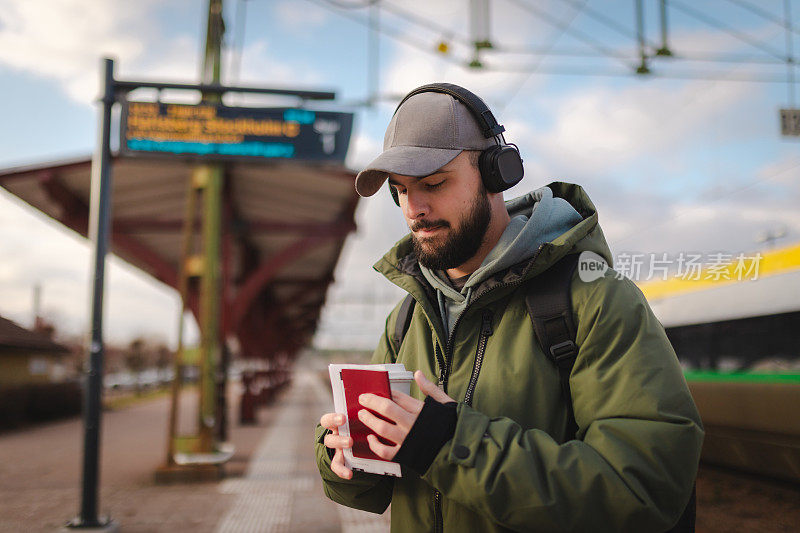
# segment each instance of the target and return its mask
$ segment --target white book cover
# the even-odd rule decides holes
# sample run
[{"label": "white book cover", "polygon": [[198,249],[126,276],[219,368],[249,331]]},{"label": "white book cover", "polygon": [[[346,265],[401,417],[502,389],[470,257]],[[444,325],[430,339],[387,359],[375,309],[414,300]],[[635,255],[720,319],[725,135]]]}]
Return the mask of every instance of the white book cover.
[{"label": "white book cover", "polygon": [[[391,391],[399,391],[410,395],[410,385],[413,380],[413,373],[405,370],[404,364],[329,364],[329,372],[333,395],[335,412],[345,416],[345,423],[339,427],[339,435],[350,436],[350,431],[344,387],[341,377],[341,370],[347,369],[388,371]],[[387,461],[354,457],[351,447],[343,450],[345,464],[349,469],[372,473],[401,477],[401,469],[398,463]]]}]

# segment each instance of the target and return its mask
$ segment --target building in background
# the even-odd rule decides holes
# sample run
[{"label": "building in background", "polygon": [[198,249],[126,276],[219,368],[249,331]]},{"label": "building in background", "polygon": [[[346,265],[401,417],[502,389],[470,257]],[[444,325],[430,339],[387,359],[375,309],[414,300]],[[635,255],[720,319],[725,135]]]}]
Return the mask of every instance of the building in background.
[{"label": "building in background", "polygon": [[23,385],[37,383],[62,382],[75,373],[68,363],[69,348],[52,340],[53,328],[45,326],[31,330],[22,327],[10,320],[0,317],[0,387]]}]

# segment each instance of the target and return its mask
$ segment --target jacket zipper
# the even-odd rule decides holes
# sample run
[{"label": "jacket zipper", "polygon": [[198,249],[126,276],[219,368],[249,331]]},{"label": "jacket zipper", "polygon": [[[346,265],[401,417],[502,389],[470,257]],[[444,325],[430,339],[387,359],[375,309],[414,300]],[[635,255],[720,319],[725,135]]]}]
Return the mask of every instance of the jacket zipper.
[{"label": "jacket zipper", "polygon": [[[482,325],[473,369],[465,397],[465,403],[471,405],[473,393],[479,375],[489,336],[493,333],[492,324],[492,312],[488,309],[484,309],[482,316]],[[434,532],[439,533],[443,532],[443,519],[441,505],[441,494],[438,490],[434,489]],[[445,358],[443,364],[440,360],[441,373],[439,379],[439,385],[446,391],[447,379],[449,375],[449,359]],[[439,354],[438,343],[435,349],[438,360]]]},{"label": "jacket zipper", "polygon": [[435,354],[439,367],[440,371],[438,379],[438,385],[445,390],[445,384],[446,380],[445,376],[449,374],[449,370],[447,367],[447,363],[443,356],[440,352],[439,344],[437,342],[435,345]]},{"label": "jacket zipper", "polygon": [[[447,384],[449,376],[449,372],[450,362],[452,354],[450,352],[456,329],[469,307],[475,303],[479,298],[475,298],[470,302],[467,305],[457,318],[455,322],[448,338],[443,361],[440,361],[440,374],[438,382],[446,394],[447,391]],[[441,507],[441,494],[438,490],[434,489],[434,514],[435,518],[434,529],[435,533],[443,532],[443,519]],[[536,251],[530,260],[528,265],[532,264],[544,247],[542,243]],[[505,283],[497,285],[493,290],[504,287],[521,284],[522,280],[511,283]],[[475,381],[477,381],[477,374],[473,371]],[[491,291],[487,291],[479,296],[481,297]],[[438,342],[437,344],[437,359],[438,357]],[[478,373],[480,368],[478,364]]]},{"label": "jacket zipper", "polygon": [[434,490],[434,512],[435,516],[434,533],[443,533],[443,522],[441,506],[441,494],[438,490]]},{"label": "jacket zipper", "polygon": [[[467,305],[457,318],[449,335],[445,349],[444,359],[444,363],[441,370],[442,372],[439,378],[439,383],[445,393],[447,392],[447,384],[449,377],[450,362],[452,357],[451,350],[456,330],[462,319],[465,315],[468,309],[477,301],[486,294],[498,289],[521,284],[523,280],[521,279],[510,283],[503,283],[499,284],[493,288],[484,292],[467,304]],[[531,265],[545,246],[542,243],[538,248],[527,264]],[[521,276],[525,274],[526,269]]]},{"label": "jacket zipper", "polygon": [[489,336],[493,334],[492,321],[492,311],[484,308],[482,316],[482,325],[473,370],[467,389],[464,400],[467,405],[472,405],[472,399],[479,375]]}]

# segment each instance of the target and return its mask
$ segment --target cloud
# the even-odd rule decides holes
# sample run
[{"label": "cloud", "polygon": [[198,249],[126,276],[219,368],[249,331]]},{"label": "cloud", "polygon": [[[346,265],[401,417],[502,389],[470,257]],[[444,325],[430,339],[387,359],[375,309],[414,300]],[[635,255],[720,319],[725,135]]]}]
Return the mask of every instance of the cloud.
[{"label": "cloud", "polygon": [[680,146],[685,148],[692,139],[701,135],[713,124],[713,117],[744,102],[751,92],[748,88],[739,84],[720,87],[713,91],[700,92],[694,83],[688,83],[678,89],[668,88],[651,84],[630,86],[623,89],[602,86],[584,87],[551,102],[552,114],[548,121],[552,126],[545,130],[538,130],[529,146],[538,157],[542,157],[559,169],[566,169],[577,174],[603,173],[637,159],[644,159],[655,153],[664,154]]},{"label": "cloud", "polygon": [[374,196],[360,200],[356,213],[358,231],[346,240],[335,274],[336,282],[328,292],[327,300],[314,341],[314,345],[323,347],[340,346],[372,350],[379,339],[385,325],[386,317],[394,305],[402,299],[404,292],[372,269],[372,265],[401,238],[408,232],[402,213],[395,205],[386,190],[382,189]]},{"label": "cloud", "polygon": [[404,49],[402,53],[398,53],[386,69],[381,82],[384,92],[394,95],[402,95],[423,84],[437,82],[453,83],[467,88],[484,99],[490,107],[498,107],[506,95],[509,86],[518,79],[516,74],[505,72],[490,72],[479,70],[470,70],[459,64],[454,63],[445,58],[440,58],[426,54],[421,51]]},{"label": "cloud", "polygon": [[[264,85],[263,80],[268,79],[270,87],[316,87],[322,83],[323,79],[317,71],[294,64],[287,60],[280,59],[272,52],[272,48],[269,42],[263,39],[258,39],[245,46],[242,50],[240,68],[238,75],[231,63],[223,74],[223,81],[231,85],[252,85],[259,86]],[[227,94],[223,100],[226,105],[256,106],[269,107],[273,106],[296,105],[296,98],[284,96],[249,94]]]},{"label": "cloud", "polygon": [[672,201],[655,192],[627,191],[600,194],[593,198],[600,214],[600,223],[615,254],[623,251],[676,253],[682,251],[710,251],[747,252],[764,248],[764,244],[758,242],[758,236],[763,231],[785,227],[788,235],[779,242],[786,244],[800,240],[800,214],[795,207],[800,199],[800,187],[796,184],[800,158],[789,156],[780,161],[767,163],[757,173],[758,178],[745,185],[736,183],[717,187],[696,199],[687,198],[680,201]]},{"label": "cloud", "polygon": [[287,86],[308,85],[315,85],[322,81],[321,76],[312,69],[303,69],[287,61],[282,61],[272,54],[269,43],[264,39],[258,39],[247,45],[243,50],[241,80],[270,80],[270,85],[283,85]]},{"label": "cloud", "polygon": [[[698,54],[706,56],[718,57],[730,52],[743,51],[751,53],[765,53],[736,37],[730,32],[705,25],[701,28],[691,29],[671,29],[669,37],[669,45],[676,57],[690,59]],[[775,43],[768,43],[775,38],[784,39],[784,33],[780,26],[768,22],[761,24],[756,24],[751,27],[736,31],[741,35],[745,35],[753,42],[758,42],[765,46],[777,45],[774,49],[778,52],[783,48],[783,42]],[[748,17],[740,20],[746,22],[752,20],[760,21],[764,19]]]},{"label": "cloud", "polygon": [[60,81],[65,85],[66,91],[74,100],[88,103],[97,96],[99,89],[99,54],[110,54],[128,61],[138,59],[145,51],[145,41],[142,37],[150,33],[145,22],[150,8],[158,3],[153,0],[130,2],[123,0],[106,1],[86,0],[50,0],[45,7],[42,3],[23,0],[7,0],[0,5],[0,62],[12,68]]},{"label": "cloud", "polygon": [[[167,29],[160,10],[163,6],[155,0],[128,1],[124,0],[50,0],[44,10],[41,3],[24,0],[6,0],[0,4],[0,64],[60,82],[68,96],[77,102],[90,104],[100,93],[100,55],[109,55],[118,60],[117,77],[184,81],[191,82],[199,79],[201,57],[197,34]],[[288,62],[273,57],[266,41],[262,39],[247,44],[243,52],[240,80],[262,80],[266,78],[277,84],[315,84],[322,80],[312,69],[298,69]],[[288,20],[298,17],[297,11],[285,2],[276,8],[278,14]],[[192,101],[197,97],[174,91],[164,97],[171,100]],[[323,12],[314,9],[310,24],[324,24],[327,19]],[[202,17],[197,5],[197,16]],[[194,7],[187,3],[186,10]]]},{"label": "cloud", "polygon": [[[382,76],[383,91],[393,94],[402,94],[424,83],[447,82],[464,86],[482,97],[493,109],[504,109],[509,93],[515,93],[518,86],[524,86],[528,91],[536,89],[542,82],[542,77],[531,77],[528,73],[506,72],[471,68],[466,65],[476,56],[471,42],[477,35],[472,35],[470,11],[457,3],[411,0],[402,4],[404,10],[445,29],[439,32],[415,24],[399,17],[392,17],[390,8],[385,16],[393,28],[399,29],[404,39],[429,46],[430,53],[409,45],[398,44]],[[519,50],[538,42],[557,43],[563,32],[518,6],[508,3],[492,3],[490,10],[490,41],[496,46],[496,50],[483,50],[478,57],[487,65],[502,65],[509,56],[504,50]],[[570,21],[574,9],[560,2],[537,2],[538,8],[546,11],[559,21]],[[450,49],[448,55],[432,54],[440,41],[448,42]]]},{"label": "cloud", "polygon": [[346,160],[346,166],[349,168],[359,170],[366,166],[369,162],[381,153],[383,145],[383,141],[363,134],[357,134],[351,141]]},{"label": "cloud", "polygon": [[307,9],[308,4],[304,3],[300,3],[295,0],[285,0],[278,3],[274,6],[274,12],[279,22],[281,27],[292,31],[293,35],[307,38],[318,35],[317,30],[328,23],[330,19],[329,12],[322,9]]},{"label": "cloud", "polygon": [[[0,307],[0,316],[8,317],[26,327],[31,325],[33,287],[38,284],[42,289],[42,305],[46,316],[58,318],[57,326],[61,333],[72,335],[86,333],[89,314],[89,283],[92,252],[88,242],[0,188],[0,257],[4,258],[0,266],[0,293],[3,297]],[[175,341],[179,305],[177,296],[173,290],[154,282],[149,276],[111,255],[106,272],[105,330],[109,341],[127,342],[142,331],[156,332]]]}]

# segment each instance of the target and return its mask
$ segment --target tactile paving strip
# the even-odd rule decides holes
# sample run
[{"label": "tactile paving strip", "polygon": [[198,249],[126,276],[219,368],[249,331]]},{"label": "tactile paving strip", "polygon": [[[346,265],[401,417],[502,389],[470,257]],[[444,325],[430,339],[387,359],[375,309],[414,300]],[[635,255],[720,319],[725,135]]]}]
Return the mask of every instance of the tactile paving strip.
[{"label": "tactile paving strip", "polygon": [[[378,515],[336,504],[336,506],[341,523],[342,533],[380,533],[389,531],[390,525],[390,515],[388,511],[383,515]],[[321,408],[320,412],[326,412],[333,410],[332,400],[329,389],[327,392],[317,384],[313,388],[315,394]]]},{"label": "tactile paving strip", "polygon": [[293,495],[296,491],[309,489],[313,484],[313,480],[307,476],[296,475],[297,444],[303,436],[299,433],[302,428],[297,422],[302,419],[302,402],[297,401],[309,392],[307,379],[296,379],[295,384],[283,399],[283,404],[266,435],[262,440],[252,457],[244,478],[225,480],[219,487],[221,493],[239,495],[234,503],[218,524],[216,531],[220,533],[280,532],[289,531]]},{"label": "tactile paving strip", "polygon": [[[292,530],[291,524],[292,510],[297,493],[312,490],[315,480],[308,475],[298,472],[298,450],[303,443],[310,443],[313,421],[307,421],[309,399],[316,399],[319,413],[329,408],[331,400],[320,387],[320,383],[313,373],[300,371],[294,374],[292,387],[282,399],[282,404],[266,435],[262,440],[252,457],[244,478],[226,480],[220,484],[219,491],[224,494],[238,495],[233,504],[217,525],[216,533],[250,533],[287,532]],[[389,531],[389,524],[386,516],[380,516],[342,506],[336,505],[343,533],[368,533]]]}]

